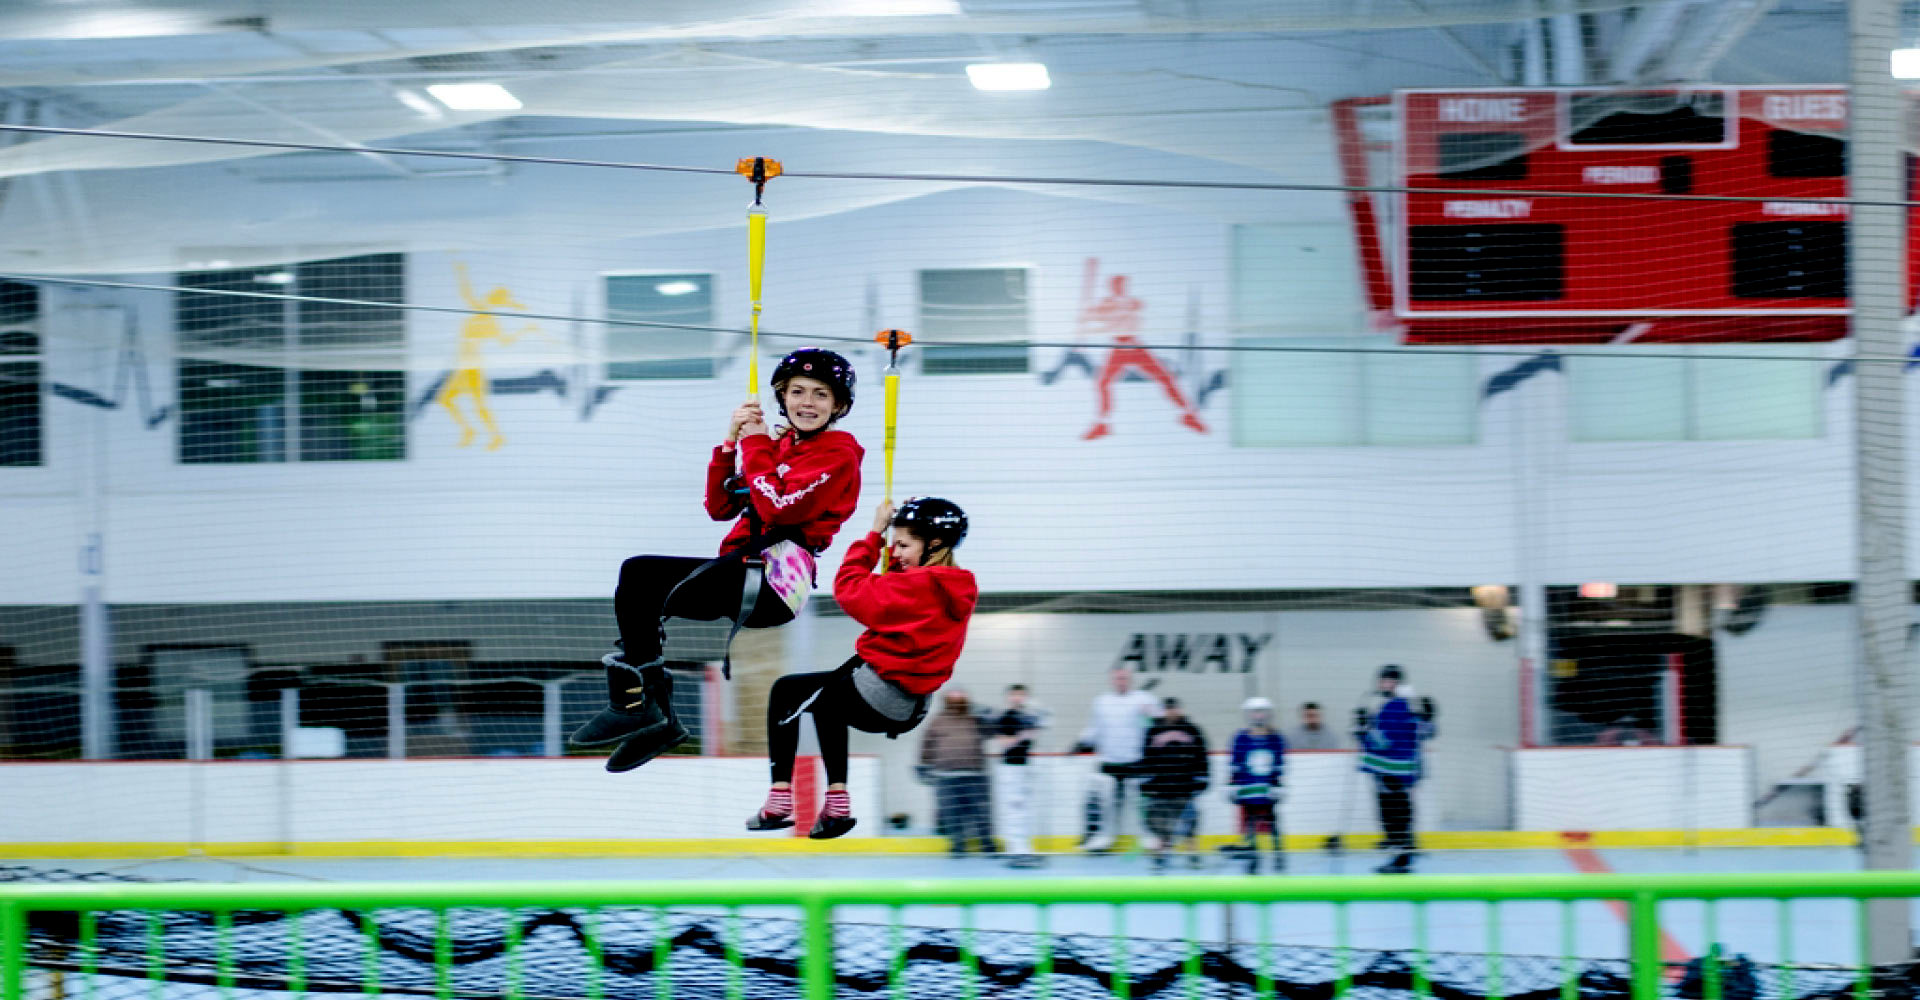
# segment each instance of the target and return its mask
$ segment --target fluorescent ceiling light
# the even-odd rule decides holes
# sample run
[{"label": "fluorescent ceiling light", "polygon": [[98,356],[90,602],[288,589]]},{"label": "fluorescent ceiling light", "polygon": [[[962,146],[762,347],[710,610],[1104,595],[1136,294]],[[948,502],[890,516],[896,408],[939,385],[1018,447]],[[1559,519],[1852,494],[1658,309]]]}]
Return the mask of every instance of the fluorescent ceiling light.
[{"label": "fluorescent ceiling light", "polygon": [[492,83],[468,83],[464,84],[432,84],[425,89],[448,108],[455,110],[514,110],[522,108],[522,103],[503,86]]},{"label": "fluorescent ceiling light", "polygon": [[257,283],[276,285],[285,285],[293,283],[293,276],[290,272],[281,270],[255,276],[253,280]]},{"label": "fluorescent ceiling light", "polygon": [[423,118],[431,120],[437,120],[445,117],[443,108],[415,90],[404,88],[394,90],[395,96],[400,102]]},{"label": "fluorescent ceiling light", "polygon": [[699,286],[696,282],[682,280],[657,283],[654,290],[659,294],[665,296],[676,296],[694,293],[699,290]]},{"label": "fluorescent ceiling light", "polygon": [[1920,79],[1920,48],[1902,48],[1891,51],[1891,68],[1892,76],[1898,79]]},{"label": "fluorescent ceiling light", "polygon": [[1040,63],[983,63],[966,65],[966,73],[975,88],[982,91],[1031,91],[1044,90],[1050,88],[1050,80],[1046,66]]}]

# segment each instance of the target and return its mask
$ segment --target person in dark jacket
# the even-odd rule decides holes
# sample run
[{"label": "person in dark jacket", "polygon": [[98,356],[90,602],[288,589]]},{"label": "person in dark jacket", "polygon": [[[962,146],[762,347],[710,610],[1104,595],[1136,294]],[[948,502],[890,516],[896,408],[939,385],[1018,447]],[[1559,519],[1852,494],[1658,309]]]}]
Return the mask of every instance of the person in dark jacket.
[{"label": "person in dark jacket", "polygon": [[1355,737],[1361,749],[1360,769],[1374,776],[1380,824],[1384,833],[1382,848],[1396,853],[1377,870],[1383,873],[1409,872],[1416,848],[1413,790],[1422,775],[1422,744],[1433,736],[1436,711],[1431,697],[1416,700],[1412,687],[1405,682],[1403,670],[1395,664],[1381,668],[1373,708],[1356,709]]},{"label": "person in dark jacket", "polygon": [[1209,761],[1205,735],[1185,716],[1177,699],[1169,697],[1164,702],[1162,715],[1146,733],[1139,772],[1143,777],[1141,792],[1146,800],[1147,826],[1153,840],[1154,869],[1159,870],[1167,867],[1169,852],[1178,841],[1187,844],[1190,863],[1197,866],[1200,858],[1192,849],[1197,816],[1193,800],[1209,786]]},{"label": "person in dark jacket", "polygon": [[967,694],[960,689],[950,689],[943,695],[943,710],[929,724],[921,746],[920,768],[936,789],[936,828],[949,837],[949,854],[958,858],[974,848],[980,853],[994,853],[991,817],[991,794],[986,767],[985,742],[989,734],[982,720],[974,714]]}]

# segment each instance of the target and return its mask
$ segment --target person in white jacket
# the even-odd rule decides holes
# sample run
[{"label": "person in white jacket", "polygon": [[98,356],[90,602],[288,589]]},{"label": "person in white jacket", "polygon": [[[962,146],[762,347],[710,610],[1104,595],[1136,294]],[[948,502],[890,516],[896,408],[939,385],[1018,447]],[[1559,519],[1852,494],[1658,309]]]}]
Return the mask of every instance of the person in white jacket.
[{"label": "person in white jacket", "polygon": [[1160,716],[1160,701],[1145,690],[1134,690],[1132,672],[1124,667],[1111,670],[1111,690],[1094,698],[1087,724],[1074,751],[1095,754],[1098,768],[1088,794],[1088,831],[1079,848],[1088,851],[1110,851],[1123,831],[1128,786],[1134,781],[1144,749],[1145,734],[1152,721]]}]

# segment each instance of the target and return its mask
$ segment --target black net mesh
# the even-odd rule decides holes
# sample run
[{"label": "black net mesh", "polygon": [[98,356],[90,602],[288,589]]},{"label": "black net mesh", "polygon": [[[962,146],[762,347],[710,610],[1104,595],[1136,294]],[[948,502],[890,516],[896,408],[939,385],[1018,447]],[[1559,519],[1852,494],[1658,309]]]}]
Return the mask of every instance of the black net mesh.
[{"label": "black net mesh", "polygon": [[[271,993],[361,993],[366,995],[539,998],[792,997],[800,995],[802,938],[799,920],[784,917],[652,908],[448,911],[444,918],[428,910],[392,909],[365,911],[326,908],[295,915],[269,911],[234,911],[224,924],[212,913],[107,911],[92,915],[91,940],[78,914],[40,912],[31,918],[29,996],[33,1000],[158,1000]],[[1409,1000],[1424,995],[1444,1000],[1559,1000],[1572,994],[1586,1000],[1630,997],[1630,971],[1626,960],[1433,952],[1418,961],[1410,952],[1288,945],[1226,944],[1110,936],[842,923],[834,928],[834,967],[839,997],[1253,998],[1264,994],[1302,1000]],[[1724,1000],[1847,1000],[1861,995],[1857,970],[1828,966],[1777,967],[1736,955],[1721,961],[1718,990]],[[1876,970],[1868,996],[1887,999],[1920,997],[1920,965]],[[1682,1000],[1709,996],[1704,966],[1697,960],[1667,968],[1666,995]],[[0,881],[109,881],[125,876],[0,868]]]}]

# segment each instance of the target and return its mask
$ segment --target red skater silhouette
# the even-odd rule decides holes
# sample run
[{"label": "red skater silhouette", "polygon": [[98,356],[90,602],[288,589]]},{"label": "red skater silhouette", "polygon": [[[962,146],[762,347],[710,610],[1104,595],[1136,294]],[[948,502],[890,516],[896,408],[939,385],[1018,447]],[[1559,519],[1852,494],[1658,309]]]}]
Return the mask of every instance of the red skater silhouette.
[{"label": "red skater silhouette", "polygon": [[1164,366],[1138,339],[1143,303],[1126,292],[1126,276],[1116,275],[1110,279],[1110,294],[1083,307],[1080,321],[1083,329],[1091,328],[1114,335],[1114,345],[1105,364],[1094,380],[1099,403],[1096,424],[1083,436],[1083,440],[1095,440],[1112,433],[1107,421],[1112,407],[1111,384],[1132,369],[1159,383],[1182,413],[1181,423],[1197,432],[1206,433],[1207,429]]}]

